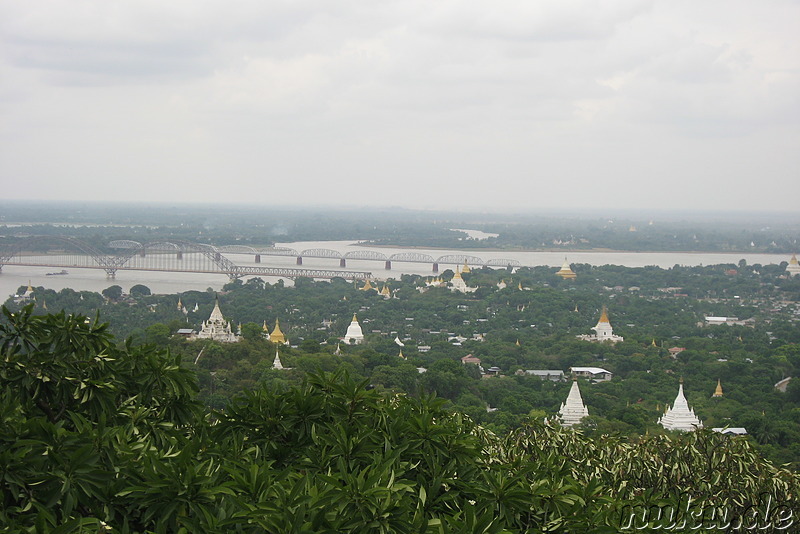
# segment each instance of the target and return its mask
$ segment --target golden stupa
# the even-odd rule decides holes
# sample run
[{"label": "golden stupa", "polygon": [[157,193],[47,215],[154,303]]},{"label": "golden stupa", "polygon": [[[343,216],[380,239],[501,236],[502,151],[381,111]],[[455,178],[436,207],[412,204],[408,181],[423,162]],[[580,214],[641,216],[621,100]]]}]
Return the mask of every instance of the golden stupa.
[{"label": "golden stupa", "polygon": [[275,327],[273,331],[270,335],[270,341],[277,344],[278,343],[285,344],[286,340],[285,336],[280,329],[279,325],[279,321],[276,317]]},{"label": "golden stupa", "polygon": [[555,273],[558,276],[562,277],[562,279],[574,279],[578,276],[572,271],[566,257],[565,261],[560,270]]}]

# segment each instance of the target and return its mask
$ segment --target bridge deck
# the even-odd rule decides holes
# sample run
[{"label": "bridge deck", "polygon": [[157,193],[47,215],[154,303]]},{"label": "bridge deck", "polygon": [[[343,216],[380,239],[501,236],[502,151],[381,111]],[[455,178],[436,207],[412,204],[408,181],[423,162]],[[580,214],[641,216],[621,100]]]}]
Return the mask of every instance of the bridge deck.
[{"label": "bridge deck", "polygon": [[[348,280],[365,280],[373,277],[371,272],[363,271],[312,269],[252,266],[237,266],[233,269],[227,270],[208,268],[196,268],[178,269],[172,266],[124,266],[114,267],[114,271],[176,272],[210,274],[223,274],[233,278],[248,276],[268,276],[288,278],[297,278],[301,277],[323,279],[342,278]],[[85,264],[78,264],[71,262],[39,262],[17,261],[7,261],[6,265],[80,269],[99,269],[108,271],[108,267],[100,264],[91,265]]]}]

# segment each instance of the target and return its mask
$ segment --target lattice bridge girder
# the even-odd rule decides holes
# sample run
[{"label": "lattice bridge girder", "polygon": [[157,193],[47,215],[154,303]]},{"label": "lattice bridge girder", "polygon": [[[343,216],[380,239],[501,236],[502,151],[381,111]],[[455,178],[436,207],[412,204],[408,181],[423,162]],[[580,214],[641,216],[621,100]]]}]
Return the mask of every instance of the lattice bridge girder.
[{"label": "lattice bridge girder", "polygon": [[478,266],[483,266],[485,262],[482,258],[476,256],[459,254],[455,254],[453,255],[443,255],[434,261],[438,264],[450,264],[465,265],[463,264]]},{"label": "lattice bridge girder", "polygon": [[345,259],[363,260],[372,261],[387,261],[389,258],[384,254],[379,252],[368,250],[359,250],[357,251],[351,251],[344,254]]},{"label": "lattice bridge girder", "polygon": [[[45,236],[26,239],[15,245],[0,250],[0,269],[3,265],[42,266],[62,268],[103,268],[111,277],[119,270],[129,270],[225,274],[233,279],[245,276],[275,276],[291,278],[303,277],[320,278],[341,278],[353,280],[365,280],[372,277],[372,272],[323,269],[278,268],[255,266],[240,266],[234,263],[213,246],[181,241],[160,241],[142,244],[132,241],[117,249],[124,250],[122,255],[106,255],[77,239]],[[40,253],[23,253],[28,248],[46,240],[61,247],[53,255],[52,248]],[[64,245],[69,245],[72,251],[64,250]]]},{"label": "lattice bridge girder", "polygon": [[304,250],[299,253],[299,257],[314,258],[342,259],[343,259],[343,255],[339,252],[335,250],[329,249],[319,248],[314,249],[310,249]]},{"label": "lattice bridge girder", "polygon": [[424,263],[435,263],[436,261],[433,257],[427,254],[422,253],[410,252],[400,253],[392,254],[389,258],[390,261],[395,262]]}]

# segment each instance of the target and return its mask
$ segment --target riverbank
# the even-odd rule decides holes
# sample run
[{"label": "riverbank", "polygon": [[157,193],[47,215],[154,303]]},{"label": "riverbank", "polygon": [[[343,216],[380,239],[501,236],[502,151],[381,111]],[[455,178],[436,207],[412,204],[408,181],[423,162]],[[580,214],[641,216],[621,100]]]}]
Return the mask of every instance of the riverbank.
[{"label": "riverbank", "polygon": [[[458,250],[464,253],[473,253],[477,254],[481,251],[493,253],[560,253],[565,255],[576,254],[671,254],[704,255],[708,254],[736,256],[740,258],[744,256],[763,255],[775,256],[783,253],[766,253],[746,251],[719,251],[667,250],[632,250],[601,248],[564,249],[560,248],[528,248],[518,247],[508,248],[486,247],[468,247],[462,248],[454,247],[454,250]],[[351,245],[366,248],[389,249],[432,250],[440,250],[444,247],[380,244],[358,241]],[[791,257],[792,253],[785,253],[787,257],[787,263]]]}]

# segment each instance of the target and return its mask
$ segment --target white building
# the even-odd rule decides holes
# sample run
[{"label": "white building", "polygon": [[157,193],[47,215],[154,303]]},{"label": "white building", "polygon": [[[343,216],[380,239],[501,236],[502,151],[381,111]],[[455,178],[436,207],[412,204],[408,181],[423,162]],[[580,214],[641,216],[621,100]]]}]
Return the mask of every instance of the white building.
[{"label": "white building", "polygon": [[351,322],[343,339],[344,342],[348,344],[362,344],[364,340],[364,336],[360,325],[357,319],[356,314],[354,314]]},{"label": "white building", "polygon": [[577,377],[573,377],[573,382],[568,396],[565,403],[562,403],[559,412],[559,418],[562,426],[569,427],[579,423],[584,417],[588,416],[588,409],[583,402],[578,385]]},{"label": "white building", "polygon": [[683,380],[681,377],[678,393],[672,407],[667,409],[658,421],[666,430],[693,431],[704,426],[689,406],[683,391]]},{"label": "white building", "polygon": [[575,366],[570,368],[570,372],[574,374],[577,377],[584,378],[596,381],[606,381],[612,379],[613,375],[610,371],[597,367],[589,367]]},{"label": "white building", "polygon": [[713,431],[719,433],[726,435],[746,435],[747,433],[746,428],[742,427],[717,427],[712,429]]},{"label": "white building", "polygon": [[800,264],[797,259],[794,253],[787,266],[786,271],[789,275],[794,276],[800,275]]},{"label": "white building", "polygon": [[201,329],[194,338],[197,339],[210,339],[221,342],[236,342],[240,341],[240,336],[232,332],[230,323],[223,318],[219,305],[218,299],[215,299],[215,303],[214,308],[208,320],[203,322]]},{"label": "white building", "polygon": [[454,276],[450,281],[451,285],[450,290],[454,292],[457,291],[463,293],[469,293],[474,292],[478,289],[476,288],[469,287],[463,279],[457,266]]},{"label": "white building", "polygon": [[279,357],[279,353],[277,349],[276,348],[276,353],[275,357],[273,361],[272,369],[279,370],[285,370],[289,369],[283,366],[281,361]]},{"label": "white building", "polygon": [[25,291],[20,294],[16,294],[12,296],[15,303],[26,302],[34,299],[33,288],[30,281]]},{"label": "white building", "polygon": [[595,334],[588,335],[588,334],[575,336],[579,339],[592,342],[605,342],[616,343],[624,340],[622,336],[614,335],[612,327],[610,324],[605,306],[604,306],[599,320],[596,326],[591,329],[595,331]]},{"label": "white building", "polygon": [[561,382],[566,380],[565,373],[561,370],[525,370],[519,369],[515,374],[522,376],[528,375],[531,376],[535,376],[543,380],[549,380],[555,382]]}]

